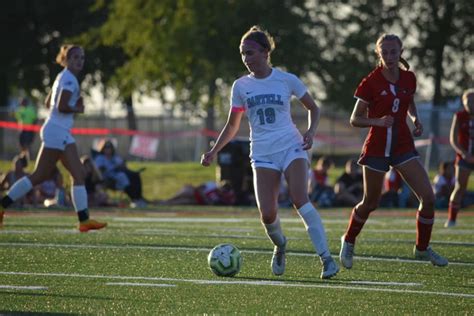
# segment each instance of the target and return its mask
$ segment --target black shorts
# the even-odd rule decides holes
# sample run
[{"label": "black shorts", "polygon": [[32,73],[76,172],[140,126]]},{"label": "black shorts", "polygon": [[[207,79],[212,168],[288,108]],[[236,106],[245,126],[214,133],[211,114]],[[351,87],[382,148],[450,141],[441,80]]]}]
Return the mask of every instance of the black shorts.
[{"label": "black shorts", "polygon": [[406,162],[415,158],[419,158],[419,153],[415,150],[410,152],[395,156],[385,157],[361,156],[358,162],[359,165],[365,166],[373,170],[381,172],[389,172],[390,166],[395,167],[401,165]]},{"label": "black shorts", "polygon": [[458,166],[462,168],[467,169],[471,171],[474,171],[474,163],[470,163],[463,159],[460,159],[457,163]]},{"label": "black shorts", "polygon": [[31,145],[34,139],[35,133],[36,132],[30,131],[21,131],[20,135],[19,136],[19,142],[22,147],[26,147]]}]

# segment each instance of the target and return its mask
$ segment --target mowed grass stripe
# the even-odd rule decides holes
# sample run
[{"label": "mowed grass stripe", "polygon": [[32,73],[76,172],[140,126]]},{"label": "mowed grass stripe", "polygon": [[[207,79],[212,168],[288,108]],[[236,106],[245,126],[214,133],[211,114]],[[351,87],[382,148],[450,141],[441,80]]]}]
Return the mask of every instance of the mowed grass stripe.
[{"label": "mowed grass stripe", "polygon": [[[235,280],[236,279],[224,280],[192,279],[186,279],[159,277],[122,276],[112,275],[91,275],[59,273],[38,273],[26,272],[0,271],[1,275],[13,275],[47,277],[80,278],[99,279],[141,280],[165,282],[180,282],[197,284],[202,285],[240,285],[263,286],[290,287],[313,288],[336,289],[355,291],[368,291],[393,293],[410,294],[431,295],[474,299],[474,294],[450,292],[443,292],[418,290],[400,289],[389,288],[367,287],[345,285],[323,284],[311,284],[295,282],[281,281],[267,281],[263,280],[259,281]],[[133,284],[128,286],[133,286]]]},{"label": "mowed grass stripe", "polygon": [[[208,252],[213,248],[211,247],[207,248],[199,247],[153,246],[120,245],[104,245],[96,244],[92,245],[84,244],[64,244],[42,243],[11,243],[5,242],[0,244],[0,246],[15,247],[51,248],[82,249],[92,249],[135,250],[174,251],[185,251]],[[372,257],[354,256],[356,260],[380,261],[384,262],[405,263],[425,264],[429,264],[428,262],[411,259],[408,259],[396,257],[391,258],[371,256]],[[290,256],[315,257],[315,253],[299,252],[292,252],[290,251],[286,253]],[[250,250],[240,249],[241,253],[260,254],[271,254],[271,251],[259,250]],[[468,262],[454,262],[450,261],[449,264],[452,265],[474,267],[474,263]],[[337,256],[339,254],[332,254],[333,256]]]}]

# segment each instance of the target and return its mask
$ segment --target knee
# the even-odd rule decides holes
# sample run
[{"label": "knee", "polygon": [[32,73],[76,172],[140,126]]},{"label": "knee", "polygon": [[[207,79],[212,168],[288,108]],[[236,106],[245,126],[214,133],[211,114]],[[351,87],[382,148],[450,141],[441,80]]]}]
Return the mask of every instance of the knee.
[{"label": "knee", "polygon": [[262,223],[266,224],[270,224],[275,222],[277,214],[276,209],[260,209],[260,218]]},{"label": "knee", "polygon": [[420,199],[420,208],[425,209],[434,209],[435,201],[435,196],[433,192],[428,192],[424,194],[423,194]]},{"label": "knee", "polygon": [[75,185],[84,185],[85,183],[86,172],[85,171],[82,167],[80,170],[78,170],[73,174],[71,176],[72,183]]},{"label": "knee", "polygon": [[309,196],[305,193],[307,192],[299,192],[296,194],[290,192],[290,198],[294,206],[298,209],[307,203],[310,202]]},{"label": "knee", "polygon": [[378,207],[380,199],[380,197],[376,199],[363,199],[361,203],[357,208],[358,211],[364,211],[364,213],[368,214],[373,211]]},{"label": "knee", "polygon": [[296,209],[298,209],[302,207],[304,205],[308,203],[309,203],[309,198],[306,197],[306,199],[304,198],[294,200],[292,199],[293,204]]}]

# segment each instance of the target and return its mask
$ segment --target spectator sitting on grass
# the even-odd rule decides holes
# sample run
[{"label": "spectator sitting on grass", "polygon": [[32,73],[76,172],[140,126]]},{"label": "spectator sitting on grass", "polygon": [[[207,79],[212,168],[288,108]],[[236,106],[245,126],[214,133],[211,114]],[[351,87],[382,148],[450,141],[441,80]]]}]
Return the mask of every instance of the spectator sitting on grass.
[{"label": "spectator sitting on grass", "polygon": [[66,206],[67,204],[64,186],[63,185],[63,177],[57,166],[56,166],[48,179],[45,180],[35,187],[35,199],[37,203],[42,203],[45,207],[62,206]]},{"label": "spectator sitting on grass", "polygon": [[161,204],[174,205],[233,205],[236,201],[236,196],[234,191],[229,183],[225,181],[221,182],[218,186],[217,182],[209,181],[198,186],[188,185],[183,186],[179,192],[170,199],[162,201]]},{"label": "spectator sitting on grass", "polygon": [[314,202],[320,207],[328,207],[332,206],[334,198],[334,191],[332,187],[329,183],[328,171],[333,165],[332,160],[327,157],[322,157],[318,159],[318,160],[313,170],[311,170],[309,178],[308,194],[309,194],[310,201]]},{"label": "spectator sitting on grass", "polygon": [[[19,179],[29,174],[25,170],[28,164],[28,158],[23,154],[17,155],[12,159],[12,169],[10,170],[0,178],[0,191],[5,191],[9,190],[14,183]],[[30,204],[35,204],[34,198],[34,194],[31,192],[24,197],[18,200],[13,206],[22,206],[26,203]]]},{"label": "spectator sitting on grass", "polygon": [[362,199],[363,193],[363,179],[362,175],[360,171],[360,167],[354,159],[348,159],[345,165],[345,172],[338,178],[334,187],[335,197],[335,206],[349,206],[351,207],[355,205]]},{"label": "spectator sitting on grass", "polygon": [[104,178],[105,183],[107,187],[117,190],[124,191],[132,201],[131,206],[134,207],[144,207],[148,204],[142,195],[142,183],[140,175],[140,172],[133,171],[127,168],[126,164],[123,158],[116,154],[115,148],[112,142],[108,140],[105,140],[102,145],[99,154],[95,157],[94,161],[97,167],[101,172]]},{"label": "spectator sitting on grass", "polygon": [[104,188],[104,182],[103,177],[101,173],[96,166],[94,162],[90,157],[86,155],[81,157],[81,161],[84,167],[85,173],[85,184],[86,190],[88,194],[88,202],[90,206],[100,206],[98,207],[107,206],[116,206],[117,204],[110,201],[109,197],[107,193]]},{"label": "spectator sitting on grass", "polygon": [[433,188],[435,195],[435,207],[438,209],[443,209],[448,207],[449,201],[450,196],[453,190],[455,185],[454,164],[452,161],[445,161],[440,163],[438,170],[438,174],[434,177],[433,182]]}]

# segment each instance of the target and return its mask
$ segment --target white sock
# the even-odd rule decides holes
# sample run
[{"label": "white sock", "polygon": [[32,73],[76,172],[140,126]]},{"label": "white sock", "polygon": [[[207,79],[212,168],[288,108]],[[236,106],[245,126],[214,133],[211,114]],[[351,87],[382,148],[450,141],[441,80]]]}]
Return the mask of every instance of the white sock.
[{"label": "white sock", "polygon": [[280,247],[284,245],[285,243],[285,236],[284,236],[281,228],[280,221],[279,217],[277,216],[274,222],[270,224],[264,224],[264,225],[267,235],[273,243],[275,245]]},{"label": "white sock", "polygon": [[87,209],[88,207],[88,199],[86,190],[84,185],[80,185],[82,186],[72,186],[71,191],[72,201],[76,212],[82,211]]},{"label": "white sock", "polygon": [[315,249],[317,253],[321,258],[325,257],[330,256],[330,252],[327,243],[325,231],[319,214],[313,205],[309,202],[298,209],[298,213],[302,219]]},{"label": "white sock", "polygon": [[27,194],[33,187],[32,183],[28,177],[24,176],[16,182],[13,185],[7,194],[13,201],[15,201],[21,198]]}]

